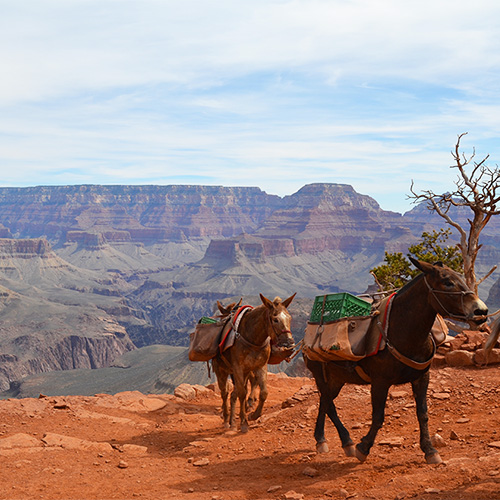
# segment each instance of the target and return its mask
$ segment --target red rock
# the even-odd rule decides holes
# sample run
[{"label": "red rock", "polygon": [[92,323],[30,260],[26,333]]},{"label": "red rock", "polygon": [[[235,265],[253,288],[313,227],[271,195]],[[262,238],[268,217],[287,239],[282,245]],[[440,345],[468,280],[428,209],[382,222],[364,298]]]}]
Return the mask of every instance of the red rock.
[{"label": "red rock", "polygon": [[27,434],[22,433],[18,433],[11,436],[0,439],[0,449],[28,448],[35,447],[42,447],[42,442],[38,439],[34,438],[34,437]]},{"label": "red rock", "polygon": [[474,357],[474,362],[478,365],[492,364],[496,364],[500,363],[500,349],[496,348],[492,349],[488,356],[486,356],[486,351],[483,349],[479,349],[475,352]]},{"label": "red rock", "polygon": [[474,356],[471,352],[463,350],[455,350],[451,351],[445,355],[445,359],[448,365],[453,366],[474,366]]}]

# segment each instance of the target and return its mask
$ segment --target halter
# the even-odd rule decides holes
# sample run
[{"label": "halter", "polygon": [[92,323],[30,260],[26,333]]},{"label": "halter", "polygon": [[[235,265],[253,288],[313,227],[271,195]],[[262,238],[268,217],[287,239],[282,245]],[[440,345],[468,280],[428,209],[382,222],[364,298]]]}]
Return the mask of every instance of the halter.
[{"label": "halter", "polygon": [[465,310],[464,303],[464,297],[467,295],[476,295],[472,290],[464,291],[446,291],[433,289],[429,284],[425,275],[424,276],[424,281],[428,289],[438,304],[444,312],[444,316],[461,321],[466,321],[472,318],[463,315],[459,315],[451,313],[442,303],[436,294],[457,295],[461,295],[461,300],[462,310]]}]

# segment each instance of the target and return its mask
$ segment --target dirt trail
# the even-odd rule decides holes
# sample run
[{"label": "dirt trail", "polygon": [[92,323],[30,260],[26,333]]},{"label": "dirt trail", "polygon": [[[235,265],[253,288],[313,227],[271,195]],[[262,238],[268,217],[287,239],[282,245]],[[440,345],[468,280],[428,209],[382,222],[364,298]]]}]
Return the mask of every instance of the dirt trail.
[{"label": "dirt trail", "polygon": [[[220,415],[220,397],[211,390],[200,390],[194,399],[186,400],[170,395],[143,395],[137,392],[89,397],[80,396],[0,401],[0,499],[179,499],[183,500],[330,499],[475,499],[500,499],[500,366],[482,369],[444,368],[432,370],[429,402],[431,434],[441,434],[445,445],[439,451],[445,463],[437,466],[427,465],[418,446],[418,428],[410,385],[394,387],[387,405],[386,421],[365,464],[344,456],[335,430],[329,422],[326,429],[331,452],[316,456],[313,435],[318,398],[312,379],[270,375],[270,395],[262,418],[245,434],[224,432]],[[356,441],[366,433],[369,422],[369,393],[366,387],[347,386],[337,400],[340,415]]]}]

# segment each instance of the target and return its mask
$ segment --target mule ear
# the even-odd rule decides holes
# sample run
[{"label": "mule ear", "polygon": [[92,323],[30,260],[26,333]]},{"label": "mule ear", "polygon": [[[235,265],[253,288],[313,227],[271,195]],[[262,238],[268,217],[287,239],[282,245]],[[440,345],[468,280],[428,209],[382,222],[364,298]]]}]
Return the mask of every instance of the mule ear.
[{"label": "mule ear", "polygon": [[283,304],[285,308],[289,308],[288,307],[293,300],[296,295],[297,292],[296,291],[293,295],[283,301],[282,304]]},{"label": "mule ear", "polygon": [[414,258],[410,256],[409,258],[412,263],[415,267],[421,271],[426,274],[430,273],[434,269],[433,265],[424,261],[421,261]]},{"label": "mule ear", "polygon": [[227,312],[225,307],[217,300],[217,306],[219,310],[222,314],[226,314]]},{"label": "mule ear", "polygon": [[273,310],[274,308],[274,306],[273,302],[268,299],[260,293],[260,297],[262,302],[268,309]]},{"label": "mule ear", "polygon": [[233,307],[238,308],[240,307],[242,302],[242,298],[240,298],[239,302]]}]

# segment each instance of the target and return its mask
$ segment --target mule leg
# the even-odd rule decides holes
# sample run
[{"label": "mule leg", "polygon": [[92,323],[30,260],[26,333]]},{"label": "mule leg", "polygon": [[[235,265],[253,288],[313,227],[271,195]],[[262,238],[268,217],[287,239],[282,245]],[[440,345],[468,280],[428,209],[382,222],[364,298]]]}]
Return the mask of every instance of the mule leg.
[{"label": "mule leg", "polygon": [[257,391],[258,387],[255,375],[254,375],[252,371],[249,376],[248,380],[250,384],[250,393],[247,400],[246,407],[247,411],[250,411],[254,406],[257,399]]},{"label": "mule leg", "polygon": [[240,370],[234,370],[233,377],[234,388],[231,395],[230,425],[231,430],[236,430],[237,427],[236,422],[236,401],[239,400],[240,404],[240,412],[241,432],[246,433],[248,430],[248,424],[246,412],[247,383],[247,379]]},{"label": "mule leg", "polygon": [[228,373],[220,368],[217,363],[213,362],[212,364],[214,371],[216,375],[218,385],[221,393],[222,403],[222,412],[223,424],[225,428],[229,428],[229,419],[228,396],[229,393],[228,388]]},{"label": "mule leg", "polygon": [[230,408],[229,425],[231,430],[236,430],[236,401],[238,397],[236,386],[233,379],[233,389],[231,393],[230,400]]},{"label": "mule leg", "polygon": [[316,442],[316,449],[318,453],[328,453],[329,449],[326,439],[324,429],[325,425],[326,413],[326,405],[323,398],[321,396],[320,401],[319,408],[315,426],[314,435]]},{"label": "mule leg", "polygon": [[428,371],[423,376],[411,383],[416,404],[416,410],[420,431],[420,446],[425,455],[426,462],[429,464],[438,464],[442,462],[442,460],[437,450],[432,445],[429,433],[428,426],[427,392],[430,376]]},{"label": "mule leg", "polygon": [[339,435],[346,456],[355,456],[354,444],[348,431],[342,423],[339,417],[333,400],[337,397],[344,384],[343,382],[339,382],[332,384],[331,381],[327,388],[325,383],[320,390],[320,403],[315,428],[314,434],[316,441],[316,448],[319,453],[324,453],[329,451],[324,432],[325,416],[327,415],[335,426]]},{"label": "mule leg", "polygon": [[261,416],[264,405],[268,395],[267,382],[267,365],[253,372],[255,389],[258,386],[260,390],[259,393],[259,402],[257,407],[248,417],[249,420],[256,420]]},{"label": "mule leg", "polygon": [[356,456],[361,462],[365,461],[375,440],[376,436],[384,421],[385,413],[385,407],[390,385],[372,383],[371,392],[372,414],[372,422],[369,431],[361,440],[356,447]]}]

